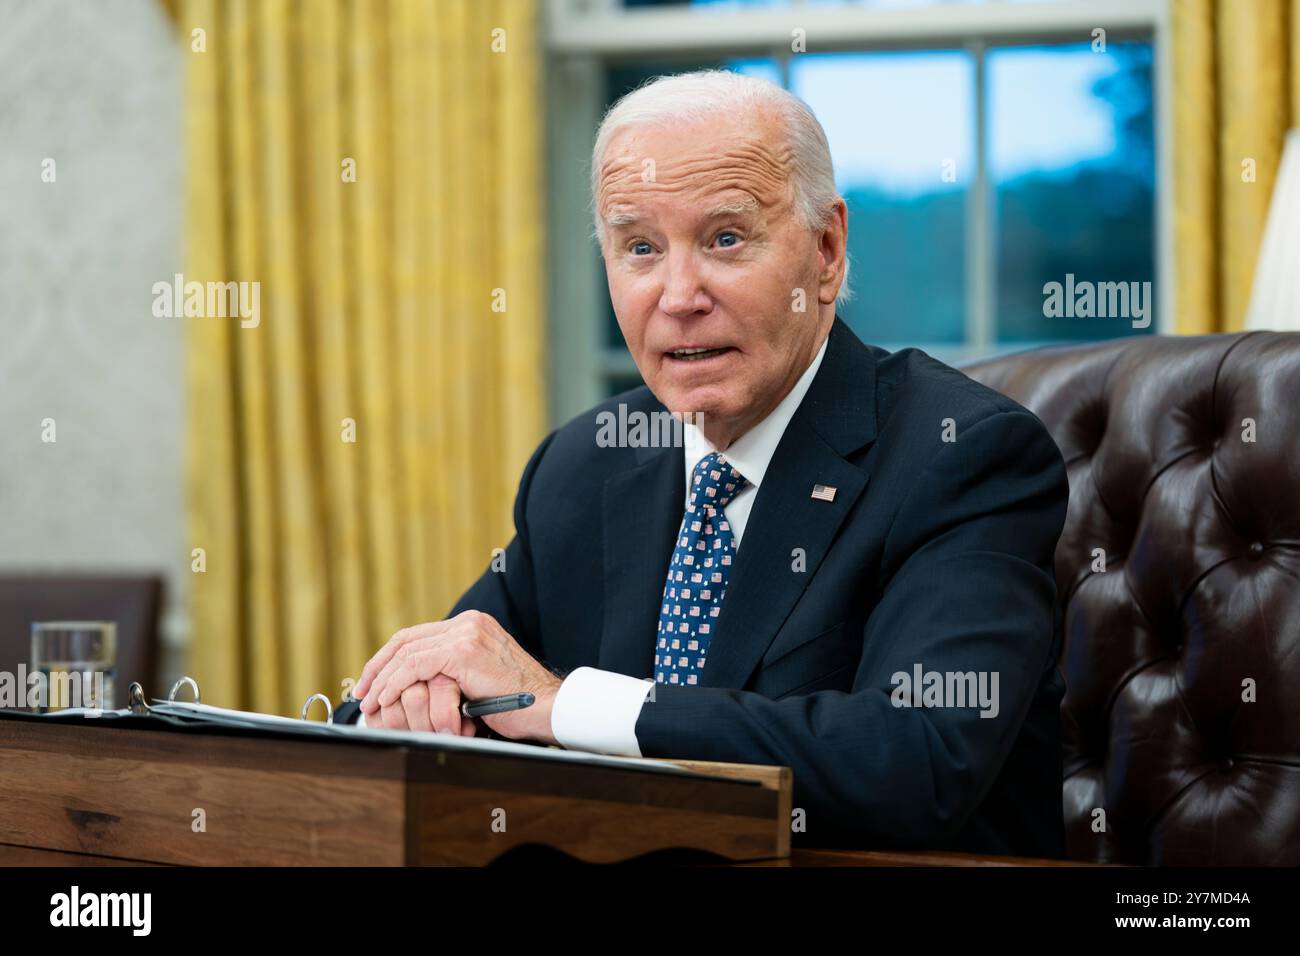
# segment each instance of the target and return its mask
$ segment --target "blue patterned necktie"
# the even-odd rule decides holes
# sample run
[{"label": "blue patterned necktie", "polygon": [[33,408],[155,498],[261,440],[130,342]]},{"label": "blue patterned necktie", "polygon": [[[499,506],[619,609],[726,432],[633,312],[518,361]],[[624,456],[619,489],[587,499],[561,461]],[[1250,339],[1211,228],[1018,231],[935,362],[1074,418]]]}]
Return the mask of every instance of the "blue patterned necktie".
[{"label": "blue patterned necktie", "polygon": [[734,538],[723,509],[749,482],[715,451],[702,458],[693,470],[691,499],[684,516],[670,564],[662,600],[655,657],[655,679],[657,683],[698,685],[725,592],[734,554]]}]

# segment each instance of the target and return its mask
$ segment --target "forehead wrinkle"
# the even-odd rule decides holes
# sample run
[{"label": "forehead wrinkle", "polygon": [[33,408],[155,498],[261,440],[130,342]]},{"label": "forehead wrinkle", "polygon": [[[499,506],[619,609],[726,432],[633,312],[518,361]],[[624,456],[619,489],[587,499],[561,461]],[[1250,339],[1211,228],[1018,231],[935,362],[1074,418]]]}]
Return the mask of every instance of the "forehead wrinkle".
[{"label": "forehead wrinkle", "polygon": [[777,150],[760,141],[742,141],[720,155],[707,155],[675,159],[663,164],[656,164],[654,181],[644,181],[640,172],[644,158],[627,152],[604,162],[598,198],[603,209],[628,200],[627,193],[638,192],[671,194],[700,189],[712,191],[734,189],[747,193],[761,206],[775,206],[790,190],[790,171],[793,153],[784,143]]},{"label": "forehead wrinkle", "polygon": [[[746,192],[745,198],[720,202],[705,211],[704,216],[705,221],[731,215],[751,215],[762,209],[762,203],[751,193]],[[616,210],[608,213],[604,218],[606,225],[611,228],[633,225],[640,221],[641,217],[638,213],[628,210]]]}]

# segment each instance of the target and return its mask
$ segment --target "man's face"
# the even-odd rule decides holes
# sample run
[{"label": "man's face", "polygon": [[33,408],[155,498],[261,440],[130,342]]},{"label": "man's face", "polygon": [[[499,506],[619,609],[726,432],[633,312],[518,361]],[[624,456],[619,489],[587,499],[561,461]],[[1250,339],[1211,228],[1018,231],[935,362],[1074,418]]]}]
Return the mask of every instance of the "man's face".
[{"label": "man's face", "polygon": [[[789,151],[776,119],[755,114],[720,118],[686,126],[633,126],[611,138],[600,173],[596,206],[606,225],[603,253],[613,306],[626,342],[646,384],[671,412],[703,412],[706,436],[723,448],[767,415],[795,383],[810,362],[832,317],[843,246],[843,231],[829,243],[797,220],[792,205]],[[710,350],[690,358],[682,350]],[[797,295],[803,298],[803,311],[796,311]]]}]

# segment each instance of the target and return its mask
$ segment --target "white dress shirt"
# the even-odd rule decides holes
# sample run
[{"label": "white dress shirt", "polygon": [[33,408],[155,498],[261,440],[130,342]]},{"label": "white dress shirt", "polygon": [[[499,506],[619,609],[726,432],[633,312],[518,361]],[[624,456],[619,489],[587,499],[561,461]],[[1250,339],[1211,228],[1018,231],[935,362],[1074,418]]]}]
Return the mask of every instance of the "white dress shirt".
[{"label": "white dress shirt", "polygon": [[[644,701],[650,693],[652,681],[590,667],[579,667],[565,677],[554,702],[551,719],[552,733],[563,748],[627,756],[642,756],[634,730]],[[772,457],[790,421],[811,384],[824,357],[827,345],[825,340],[814,359],[778,407],[721,453],[749,483],[724,508],[731,529],[734,549],[739,549],[753,504]],[[717,450],[693,424],[683,426],[684,460],[682,513],[691,500],[691,480],[695,466],[705,456]]]}]

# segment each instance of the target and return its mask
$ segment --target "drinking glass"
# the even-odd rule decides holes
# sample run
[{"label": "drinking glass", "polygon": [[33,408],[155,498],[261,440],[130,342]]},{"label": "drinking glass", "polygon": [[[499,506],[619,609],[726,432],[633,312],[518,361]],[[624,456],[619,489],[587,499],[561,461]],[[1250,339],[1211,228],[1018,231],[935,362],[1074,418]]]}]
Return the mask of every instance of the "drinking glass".
[{"label": "drinking glass", "polygon": [[31,627],[31,671],[45,675],[47,692],[44,700],[38,702],[38,710],[46,713],[76,706],[107,710],[114,709],[114,685],[116,673],[116,623],[99,621],[34,622]]}]

